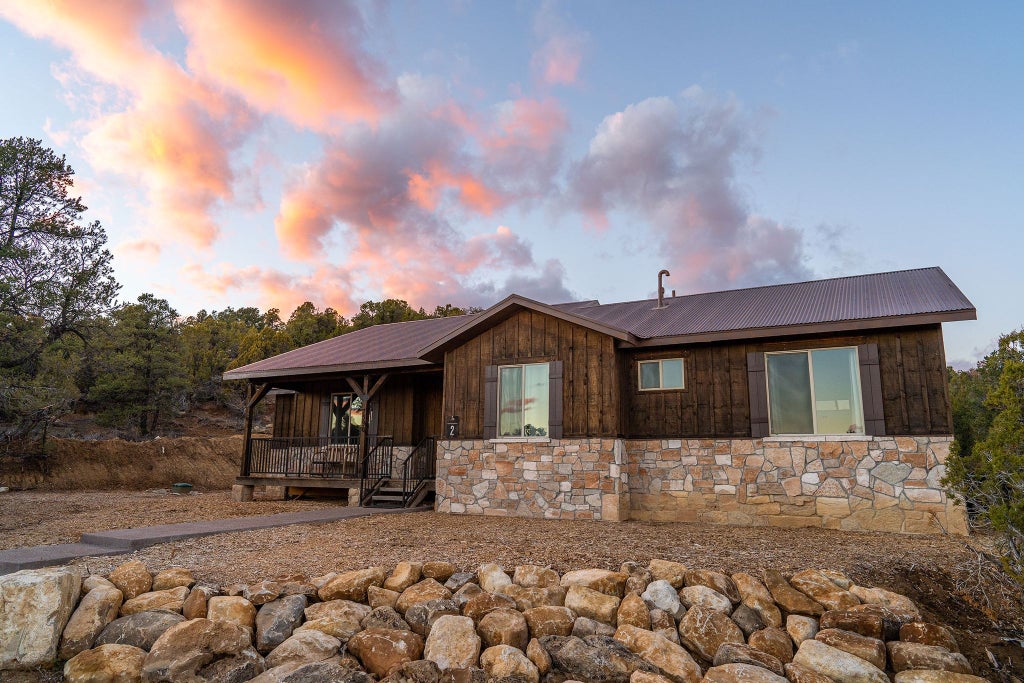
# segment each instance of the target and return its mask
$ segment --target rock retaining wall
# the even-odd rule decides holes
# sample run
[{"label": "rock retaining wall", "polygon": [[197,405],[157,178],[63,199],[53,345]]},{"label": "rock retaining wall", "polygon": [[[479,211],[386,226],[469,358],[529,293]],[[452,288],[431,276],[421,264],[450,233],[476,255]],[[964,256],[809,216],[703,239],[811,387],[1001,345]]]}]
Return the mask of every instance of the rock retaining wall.
[{"label": "rock retaining wall", "polygon": [[437,509],[442,512],[493,515],[511,515],[566,519],[685,521],[755,525],[801,526],[914,533],[967,533],[965,513],[940,486],[952,437],[897,437],[838,437],[821,440],[745,439],[667,439],[663,440],[579,439],[516,441],[442,441],[438,447]]}]

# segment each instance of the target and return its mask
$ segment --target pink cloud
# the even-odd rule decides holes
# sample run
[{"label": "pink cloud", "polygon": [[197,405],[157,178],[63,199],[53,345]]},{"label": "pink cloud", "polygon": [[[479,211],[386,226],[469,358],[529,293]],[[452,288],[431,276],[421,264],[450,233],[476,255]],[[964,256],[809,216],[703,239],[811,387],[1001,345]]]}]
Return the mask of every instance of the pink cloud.
[{"label": "pink cloud", "polygon": [[352,297],[353,288],[350,273],[343,268],[323,265],[305,274],[292,274],[277,269],[252,266],[238,268],[229,264],[220,264],[212,273],[198,263],[191,263],[181,267],[181,273],[184,278],[201,289],[223,295],[237,291],[258,292],[260,306],[289,311],[306,301],[325,302],[350,315],[362,302],[356,302]]},{"label": "pink cloud", "polygon": [[539,42],[530,62],[535,76],[544,85],[572,85],[577,83],[585,49],[589,38],[587,33],[575,28],[557,12],[553,2],[544,2],[534,18],[534,33]]}]

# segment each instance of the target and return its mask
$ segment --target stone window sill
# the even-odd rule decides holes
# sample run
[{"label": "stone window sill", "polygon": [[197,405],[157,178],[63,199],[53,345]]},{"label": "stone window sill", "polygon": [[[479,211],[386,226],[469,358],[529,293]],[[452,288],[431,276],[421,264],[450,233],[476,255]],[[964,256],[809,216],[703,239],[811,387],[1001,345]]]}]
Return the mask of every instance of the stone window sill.
[{"label": "stone window sill", "polygon": [[771,436],[762,438],[764,443],[776,443],[800,441],[809,442],[866,442],[871,441],[875,438],[871,435],[853,434],[823,435],[819,434],[813,434],[803,435],[796,434],[792,435]]},{"label": "stone window sill", "polygon": [[494,444],[503,443],[550,443],[550,437],[502,437],[488,440],[488,443]]}]

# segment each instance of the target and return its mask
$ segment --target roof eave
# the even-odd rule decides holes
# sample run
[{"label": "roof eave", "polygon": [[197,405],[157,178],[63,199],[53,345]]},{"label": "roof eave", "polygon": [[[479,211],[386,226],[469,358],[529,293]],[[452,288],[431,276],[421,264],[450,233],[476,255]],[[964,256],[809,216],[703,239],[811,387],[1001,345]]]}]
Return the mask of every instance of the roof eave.
[{"label": "roof eave", "polygon": [[830,322],[707,332],[701,333],[644,338],[636,343],[635,347],[650,347],[776,337],[782,337],[817,334],[927,325],[977,319],[976,309],[972,308],[953,311],[850,320]]},{"label": "roof eave", "polygon": [[222,375],[224,381],[258,379],[286,379],[299,376],[352,373],[369,370],[382,370],[429,366],[435,363],[417,358],[407,359],[369,362],[302,367],[298,368],[282,368],[263,370],[244,371],[243,369],[228,371]]}]

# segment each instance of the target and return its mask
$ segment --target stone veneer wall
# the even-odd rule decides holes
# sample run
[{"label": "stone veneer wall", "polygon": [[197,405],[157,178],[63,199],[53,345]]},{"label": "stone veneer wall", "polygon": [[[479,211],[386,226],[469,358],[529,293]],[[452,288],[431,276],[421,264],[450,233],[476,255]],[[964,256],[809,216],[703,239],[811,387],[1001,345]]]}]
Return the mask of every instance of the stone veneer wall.
[{"label": "stone veneer wall", "polygon": [[952,437],[840,437],[835,440],[793,441],[777,439],[636,440],[630,439],[554,439],[546,441],[443,441],[438,444],[436,510],[453,513],[528,516],[561,519],[692,521],[753,525],[808,526],[854,530],[875,530],[914,533],[968,533],[963,508],[953,504],[940,485]]}]

